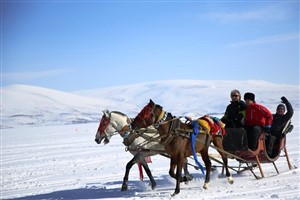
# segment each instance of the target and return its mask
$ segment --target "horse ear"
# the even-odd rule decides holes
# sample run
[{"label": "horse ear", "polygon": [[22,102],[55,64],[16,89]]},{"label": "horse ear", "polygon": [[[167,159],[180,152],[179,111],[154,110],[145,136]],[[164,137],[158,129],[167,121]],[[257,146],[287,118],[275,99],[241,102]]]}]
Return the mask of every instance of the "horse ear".
[{"label": "horse ear", "polygon": [[102,110],[103,113],[107,118],[108,116],[109,111],[107,110]]},{"label": "horse ear", "polygon": [[152,100],[151,98],[149,103],[153,105],[154,103]]}]

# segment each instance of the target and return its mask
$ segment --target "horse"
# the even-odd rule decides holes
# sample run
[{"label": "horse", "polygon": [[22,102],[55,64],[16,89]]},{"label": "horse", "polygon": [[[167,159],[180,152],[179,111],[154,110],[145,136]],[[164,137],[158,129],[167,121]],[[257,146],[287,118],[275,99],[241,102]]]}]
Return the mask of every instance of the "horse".
[{"label": "horse", "polygon": [[[181,175],[182,168],[187,157],[191,156],[192,154],[191,140],[190,140],[186,131],[182,134],[177,132],[176,130],[190,130],[193,128],[191,124],[187,124],[182,122],[179,118],[174,118],[172,114],[164,111],[160,105],[156,104],[150,99],[150,101],[140,112],[134,119],[131,124],[132,130],[139,130],[140,128],[144,128],[151,125],[155,125],[159,134],[161,137],[161,143],[164,144],[165,150],[171,157],[170,164],[169,174],[172,178],[176,179],[176,185],[175,190],[173,196],[180,193],[180,182],[183,182],[183,178]],[[205,181],[203,186],[204,190],[208,188],[208,184],[210,180],[211,162],[209,158],[208,151],[210,140],[210,136],[207,134],[203,134],[201,133],[197,135],[197,140],[202,142],[196,142],[195,147],[195,151],[200,153],[205,164],[206,170]],[[176,169],[176,175],[175,172],[175,167]]]},{"label": "horse", "polygon": [[197,120],[201,127],[202,128],[210,133],[212,141],[217,150],[221,156],[225,170],[228,182],[233,185],[234,181],[229,171],[227,154],[224,152],[223,143],[223,135],[225,135],[225,130],[222,126],[222,122],[218,119],[215,117],[213,117],[206,115]]},{"label": "horse", "polygon": [[[123,179],[123,183],[120,191],[126,191],[128,188],[128,178],[130,170],[134,164],[138,162],[142,165],[148,176],[151,182],[152,189],[155,189],[156,183],[154,179],[147,163],[144,159],[150,156],[155,155],[159,153],[164,152],[164,145],[159,144],[158,140],[156,140],[149,142],[150,138],[154,139],[153,134],[146,134],[148,133],[143,134],[139,137],[134,137],[132,142],[126,142],[129,137],[128,130],[130,130],[130,126],[131,120],[128,116],[118,111],[111,111],[105,110],[101,119],[95,138],[96,143],[100,144],[104,139],[104,144],[108,144],[111,138],[117,131],[124,140],[124,145],[128,146],[129,151],[134,157],[127,163],[126,167],[126,171]],[[189,173],[187,169],[187,165],[184,166],[184,171],[187,181],[191,181],[193,177]],[[141,147],[151,151],[144,151],[137,149]]]}]

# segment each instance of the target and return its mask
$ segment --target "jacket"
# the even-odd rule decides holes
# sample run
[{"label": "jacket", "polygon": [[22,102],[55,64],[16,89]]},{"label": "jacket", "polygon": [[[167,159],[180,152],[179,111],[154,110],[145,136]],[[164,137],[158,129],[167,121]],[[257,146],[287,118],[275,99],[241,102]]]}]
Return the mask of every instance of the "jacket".
[{"label": "jacket", "polygon": [[242,127],[242,125],[241,121],[245,115],[245,113],[246,105],[244,101],[231,101],[231,104],[228,105],[225,112],[224,116],[221,119],[222,122],[226,124],[225,127],[228,128],[238,128]]},{"label": "jacket", "polygon": [[268,109],[261,105],[256,103],[257,102],[253,102],[253,103],[247,106],[245,113],[245,125],[248,126],[263,126],[261,127],[267,126],[271,126],[273,118],[272,114],[271,113]]},{"label": "jacket", "polygon": [[286,114],[283,115],[273,114],[273,120],[270,132],[271,132],[272,135],[276,135],[276,136],[281,134],[282,130],[288,121],[288,120],[292,118],[293,114],[293,108],[289,101],[287,100],[282,102],[286,105],[287,110]]}]

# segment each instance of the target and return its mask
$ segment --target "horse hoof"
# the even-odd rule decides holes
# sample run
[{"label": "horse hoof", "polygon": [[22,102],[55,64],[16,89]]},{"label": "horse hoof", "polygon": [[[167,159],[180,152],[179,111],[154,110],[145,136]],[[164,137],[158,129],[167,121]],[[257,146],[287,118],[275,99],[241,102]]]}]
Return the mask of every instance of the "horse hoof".
[{"label": "horse hoof", "polygon": [[193,176],[191,175],[187,175],[183,177],[181,177],[180,182],[185,182],[185,183],[192,180],[193,178]]},{"label": "horse hoof", "polygon": [[187,178],[185,176],[180,178],[180,183],[188,181],[187,180]]},{"label": "horse hoof", "polygon": [[234,181],[232,177],[233,176],[230,176],[227,178],[229,183],[232,184],[234,183]]},{"label": "horse hoof", "polygon": [[151,187],[153,191],[156,187],[156,182],[152,183],[152,186]]},{"label": "horse hoof", "polygon": [[189,181],[193,180],[193,176],[190,174],[188,175],[186,175],[186,180]]},{"label": "horse hoof", "polygon": [[173,197],[177,195],[178,194],[180,193],[177,191],[175,191],[171,196]]},{"label": "horse hoof", "polygon": [[203,187],[204,189],[208,189],[208,183],[205,183]]},{"label": "horse hoof", "polygon": [[121,190],[122,192],[127,190],[128,188],[129,187],[125,184],[123,184],[121,188]]},{"label": "horse hoof", "polygon": [[189,181],[193,180],[193,176],[191,175],[188,175],[184,176],[184,178],[180,181],[183,182],[186,184],[188,184]]}]

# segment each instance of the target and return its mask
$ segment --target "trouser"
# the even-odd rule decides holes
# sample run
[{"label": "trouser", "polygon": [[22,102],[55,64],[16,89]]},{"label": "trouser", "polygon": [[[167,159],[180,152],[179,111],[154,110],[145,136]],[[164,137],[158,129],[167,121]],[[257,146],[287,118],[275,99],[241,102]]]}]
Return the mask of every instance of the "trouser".
[{"label": "trouser", "polygon": [[268,135],[266,141],[266,149],[269,156],[271,156],[273,151],[273,149],[276,139],[276,137],[271,135]]},{"label": "trouser", "polygon": [[247,150],[248,148],[247,134],[245,129],[243,128],[226,128],[226,135],[224,135],[223,140],[223,146],[224,150],[228,151],[232,151]]},{"label": "trouser", "polygon": [[258,141],[259,136],[262,130],[263,129],[259,126],[248,126],[245,128],[247,132],[248,143],[248,147],[252,150],[256,150],[257,149]]}]

